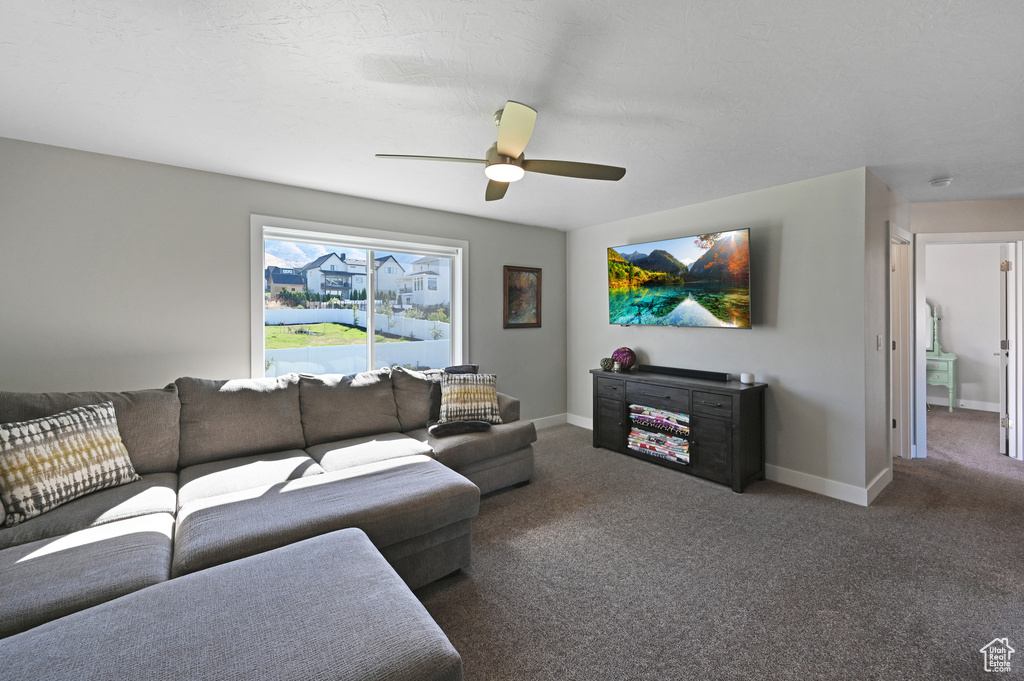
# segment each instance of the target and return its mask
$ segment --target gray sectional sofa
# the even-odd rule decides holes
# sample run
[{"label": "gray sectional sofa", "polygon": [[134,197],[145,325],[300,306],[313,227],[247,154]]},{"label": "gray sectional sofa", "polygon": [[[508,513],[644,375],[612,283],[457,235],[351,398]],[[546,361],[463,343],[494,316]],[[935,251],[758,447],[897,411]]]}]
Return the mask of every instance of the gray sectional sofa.
[{"label": "gray sectional sofa", "polygon": [[[141,481],[91,493],[0,532],[0,638],[0,657],[25,662],[44,640],[57,640],[140,608],[159,607],[174,621],[195,626],[199,611],[166,612],[178,597],[196,608],[195,593],[222,599],[209,607],[230,612],[251,606],[253,588],[284,591],[270,600],[302,588],[296,570],[330,570],[340,592],[362,593],[365,608],[376,597],[360,587],[362,565],[378,560],[377,571],[395,571],[409,591],[470,564],[470,525],[478,510],[480,494],[528,481],[532,475],[535,427],[519,418],[519,401],[498,393],[502,423],[485,432],[434,438],[427,432],[440,404],[439,371],[417,372],[398,367],[349,376],[301,376],[223,381],[182,378],[163,389],[122,392],[0,393],[0,423],[30,420],[84,405],[112,401],[121,437]],[[357,616],[359,597],[349,606],[335,603],[314,626],[328,626],[342,639],[369,625]],[[255,570],[255,564],[273,573],[262,580],[223,576]],[[453,678],[446,652],[436,678]],[[205,579],[233,584],[220,597]],[[325,547],[333,541],[353,545],[348,551]],[[334,672],[320,669],[309,678],[334,678]],[[411,678],[434,678],[422,665]],[[291,676],[283,672],[274,678],[302,678],[308,667]],[[321,563],[318,552],[330,553],[332,564]],[[258,617],[251,612],[235,612],[241,620]]]}]

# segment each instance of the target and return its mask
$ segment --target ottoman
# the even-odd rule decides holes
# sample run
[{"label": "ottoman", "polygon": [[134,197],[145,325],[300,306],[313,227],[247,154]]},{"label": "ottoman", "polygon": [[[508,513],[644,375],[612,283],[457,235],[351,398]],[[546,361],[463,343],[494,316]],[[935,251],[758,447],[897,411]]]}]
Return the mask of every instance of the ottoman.
[{"label": "ottoman", "polygon": [[0,653],[5,677],[22,681],[141,681],[173,679],[183,681],[238,679],[276,681],[341,680],[462,681],[462,659],[408,587],[358,528],[336,531],[170,580],[42,625],[0,641]]}]

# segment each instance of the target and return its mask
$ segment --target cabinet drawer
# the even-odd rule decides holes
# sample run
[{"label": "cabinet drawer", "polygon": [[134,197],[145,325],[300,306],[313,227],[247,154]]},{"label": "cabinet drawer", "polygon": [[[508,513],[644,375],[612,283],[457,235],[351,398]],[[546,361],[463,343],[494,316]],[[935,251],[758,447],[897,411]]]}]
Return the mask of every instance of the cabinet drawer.
[{"label": "cabinet drawer", "polygon": [[732,417],[732,400],[730,396],[721,394],[697,391],[693,391],[693,412],[700,413],[716,416],[727,417]]},{"label": "cabinet drawer", "polygon": [[928,359],[926,363],[926,368],[928,372],[936,371],[949,372],[949,360],[940,360]]},{"label": "cabinet drawer", "polygon": [[624,391],[624,381],[614,379],[597,377],[597,396],[600,397],[622,400]]},{"label": "cabinet drawer", "polygon": [[690,408],[690,397],[688,389],[629,381],[626,385],[626,398],[629,403],[664,408],[680,412],[687,413]]},{"label": "cabinet drawer", "polygon": [[949,385],[950,380],[948,371],[936,371],[930,370],[927,374],[927,383],[933,385]]}]

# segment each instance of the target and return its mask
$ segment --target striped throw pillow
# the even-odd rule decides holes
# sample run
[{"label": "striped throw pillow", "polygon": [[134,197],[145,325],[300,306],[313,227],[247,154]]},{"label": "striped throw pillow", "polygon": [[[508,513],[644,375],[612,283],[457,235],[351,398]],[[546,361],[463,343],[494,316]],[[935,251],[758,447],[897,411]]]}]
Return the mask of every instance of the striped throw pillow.
[{"label": "striped throw pillow", "polygon": [[91,492],[141,479],[135,470],[119,435],[113,402],[106,403],[79,407],[52,416],[21,422],[0,424],[0,495],[5,511],[5,525],[10,527]]},{"label": "striped throw pillow", "polygon": [[496,385],[496,376],[492,374],[446,374],[441,377],[441,403],[439,423],[473,420],[497,424],[502,423],[497,400]]}]

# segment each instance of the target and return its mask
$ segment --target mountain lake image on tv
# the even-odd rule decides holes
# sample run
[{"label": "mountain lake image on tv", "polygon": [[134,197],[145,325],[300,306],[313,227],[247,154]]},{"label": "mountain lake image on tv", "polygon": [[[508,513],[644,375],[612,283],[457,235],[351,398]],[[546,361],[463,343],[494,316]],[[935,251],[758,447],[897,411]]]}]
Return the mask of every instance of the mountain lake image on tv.
[{"label": "mountain lake image on tv", "polygon": [[706,234],[631,245],[608,249],[609,322],[619,324],[745,328],[750,328],[749,261],[749,228],[732,231]]}]

